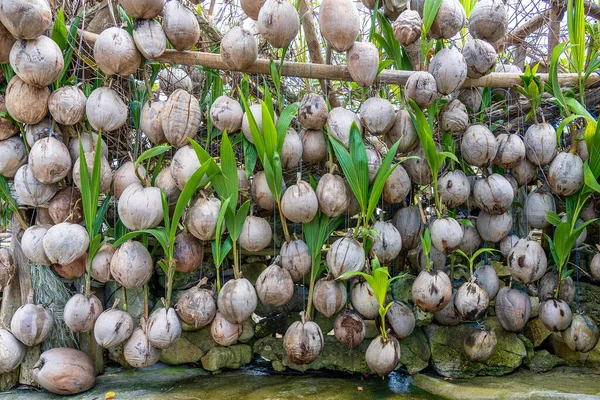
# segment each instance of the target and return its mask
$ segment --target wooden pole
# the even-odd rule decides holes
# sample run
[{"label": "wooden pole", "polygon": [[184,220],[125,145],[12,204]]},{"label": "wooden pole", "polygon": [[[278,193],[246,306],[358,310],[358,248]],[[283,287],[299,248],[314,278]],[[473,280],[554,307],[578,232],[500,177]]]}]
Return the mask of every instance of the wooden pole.
[{"label": "wooden pole", "polygon": [[[352,81],[346,65],[331,65],[291,62],[284,62],[281,75],[291,77],[319,79],[342,81]],[[165,63],[187,65],[196,65],[219,70],[230,70],[221,59],[219,54],[191,51],[180,52],[168,49],[164,54],[153,61]],[[522,85],[519,73],[492,73],[478,79],[467,79],[462,86],[463,88],[474,87],[509,88]],[[415,71],[384,70],[378,76],[377,83],[403,85]],[[258,59],[254,65],[244,70],[235,70],[254,74],[270,75],[270,60],[264,59]],[[576,87],[578,83],[578,76],[574,73],[559,74],[558,83],[563,87]],[[79,32],[87,42],[93,45],[98,35],[88,32],[79,30]],[[600,82],[600,74],[591,74],[586,82],[588,86]],[[541,81],[546,82],[549,74],[537,74]],[[280,61],[273,61],[278,67]]]}]

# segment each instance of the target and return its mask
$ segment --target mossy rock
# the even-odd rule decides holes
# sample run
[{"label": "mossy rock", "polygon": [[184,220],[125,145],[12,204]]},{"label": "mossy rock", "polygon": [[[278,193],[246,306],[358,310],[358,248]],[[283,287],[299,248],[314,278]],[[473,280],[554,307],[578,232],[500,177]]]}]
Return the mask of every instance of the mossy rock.
[{"label": "mossy rock", "polygon": [[267,267],[267,265],[261,262],[250,262],[252,263],[241,264],[241,269],[243,277],[247,279],[253,285],[255,285],[257,280],[259,276]]},{"label": "mossy rock", "polygon": [[[137,323],[144,314],[145,309],[144,302],[144,291],[143,287],[133,289],[127,289],[125,290],[127,310],[134,319],[137,326]],[[105,304],[112,305],[116,299],[119,299],[119,305],[123,305],[124,303],[122,296],[121,286],[117,283],[113,281],[106,282],[105,293],[109,294],[105,301]],[[156,303],[162,304],[160,302],[156,302],[151,298],[149,298],[149,309],[152,310]]]},{"label": "mossy rock", "polygon": [[407,369],[408,373],[412,375],[421,371],[428,366],[431,355],[431,351],[424,333],[421,328],[416,328],[409,337],[400,340],[401,356],[400,361],[403,366]]},{"label": "mossy rock", "polygon": [[525,335],[532,343],[535,348],[539,346],[553,333],[547,329],[540,319],[541,318],[535,318],[530,320],[527,324],[525,328]]},{"label": "mossy rock", "polygon": [[250,318],[243,323],[243,328],[242,333],[238,340],[242,343],[247,343],[251,342],[254,337],[255,332],[254,325],[255,325],[254,321]]},{"label": "mossy rock", "polygon": [[213,340],[210,333],[210,326],[206,326],[199,330],[188,332],[183,332],[182,336],[202,351],[206,353],[217,345]]},{"label": "mossy rock", "polygon": [[204,369],[213,372],[226,368],[231,369],[237,369],[246,364],[250,363],[252,359],[252,349],[250,346],[243,344],[238,344],[227,347],[218,346],[213,348],[204,355],[201,360]]},{"label": "mossy rock", "polygon": [[391,285],[391,292],[394,299],[403,302],[408,305],[408,304],[412,304],[412,285],[416,278],[416,276],[411,274],[406,274],[403,278],[394,280]]},{"label": "mossy rock", "polygon": [[531,360],[526,361],[525,364],[531,371],[539,373],[542,372],[547,372],[553,369],[554,367],[563,365],[567,364],[561,358],[549,353],[546,349],[535,352],[535,353]]},{"label": "mossy rock", "polygon": [[189,340],[184,337],[180,337],[168,348],[161,351],[160,361],[170,365],[175,365],[195,363],[199,362],[202,357],[206,354],[206,352],[192,344]]}]

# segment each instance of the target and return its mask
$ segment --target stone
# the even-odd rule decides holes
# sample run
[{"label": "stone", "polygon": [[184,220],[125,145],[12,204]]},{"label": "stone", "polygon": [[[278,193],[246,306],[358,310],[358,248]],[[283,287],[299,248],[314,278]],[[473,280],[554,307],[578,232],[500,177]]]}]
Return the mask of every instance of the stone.
[{"label": "stone", "polygon": [[195,346],[187,339],[184,337],[180,337],[168,348],[161,351],[160,361],[164,362],[165,364],[174,365],[197,363],[206,353],[206,352]]},{"label": "stone", "polygon": [[123,367],[127,369],[129,369],[133,368],[125,359],[123,352],[124,348],[124,344],[122,343],[118,345],[107,350],[109,359],[117,363]]},{"label": "stone", "polygon": [[407,274],[401,279],[397,279],[391,283],[391,291],[393,299],[400,301],[406,304],[411,303],[412,305],[412,285],[416,277],[415,275]]},{"label": "stone", "polygon": [[539,373],[542,372],[547,372],[553,369],[554,367],[567,364],[566,362],[560,358],[550,353],[546,350],[540,350],[535,353],[531,360],[526,361],[525,364],[531,371]]},{"label": "stone", "polygon": [[267,265],[261,262],[252,262],[241,265],[241,270],[243,277],[247,279],[254,285],[256,284],[256,281],[261,273],[267,268]]},{"label": "stone", "polygon": [[252,359],[252,349],[250,346],[243,344],[238,344],[227,347],[222,347],[218,346],[213,348],[201,358],[203,368],[208,371],[214,372],[224,368],[237,369],[246,364],[250,363]]},{"label": "stone", "polygon": [[243,326],[242,333],[238,340],[239,342],[243,343],[247,343],[251,341],[253,339],[255,331],[254,328],[254,321],[250,318],[245,321],[244,320]]},{"label": "stone", "polygon": [[540,346],[552,333],[552,331],[548,330],[542,322],[539,317],[530,320],[525,327],[525,335],[532,343],[534,347]]},{"label": "stone", "polygon": [[492,260],[491,259],[490,264],[494,269],[497,274],[499,278],[507,277],[511,275],[510,268],[509,270],[508,266],[501,262]]},{"label": "stone", "polygon": [[541,305],[539,298],[536,296],[529,296],[530,301],[531,305],[530,320],[539,316],[539,312]]},{"label": "stone", "polygon": [[[276,334],[284,335],[290,325],[296,321],[300,321],[301,317],[299,313],[293,313],[289,314],[281,314],[261,319],[255,326],[255,340]],[[333,330],[334,321],[338,314],[335,314],[329,318],[315,311],[314,322],[318,324],[321,329],[323,334],[325,335]]]},{"label": "stone", "polygon": [[[189,273],[175,272],[173,283],[173,290],[175,291],[187,289],[197,284],[202,278],[206,277],[210,280],[216,277],[216,273],[213,259],[209,254],[205,254],[202,264],[195,270]],[[158,281],[161,287],[166,287],[166,275],[161,268],[156,269],[158,277]]]},{"label": "stone", "polygon": [[289,302],[282,306],[265,306],[259,301],[254,314],[264,317],[270,317],[279,315],[283,313],[288,314],[298,313],[305,309],[305,305],[308,298],[308,289],[301,285],[294,285],[294,293]]},{"label": "stone", "polygon": [[434,324],[425,327],[424,331],[431,349],[431,364],[437,373],[443,376],[453,378],[469,378],[480,375],[490,375],[497,376],[504,375],[513,371],[520,366],[527,355],[525,344],[515,334],[504,331],[500,326],[496,318],[487,318],[485,327],[492,330],[497,334],[497,349],[493,356],[487,361],[483,363],[470,361],[464,352],[463,343],[465,339],[474,328],[466,325],[448,326],[441,326]]},{"label": "stone", "polygon": [[210,325],[202,328],[200,330],[188,332],[183,332],[181,336],[186,339],[193,345],[199,349],[205,354],[217,345],[213,340],[210,331]]},{"label": "stone", "polygon": [[579,308],[577,302],[577,295],[574,301],[570,305],[572,310],[581,310],[583,314],[593,319],[597,324],[600,323],[600,287],[586,282],[579,282]]},{"label": "stone", "polygon": [[372,339],[376,337],[380,334],[380,331],[378,326],[375,320],[364,320],[365,325],[366,329],[365,340],[368,339]]},{"label": "stone", "polygon": [[430,348],[422,328],[415,328],[411,335],[399,341],[401,350],[401,355],[400,362],[407,370],[409,374],[413,375],[428,367],[431,354]]},{"label": "stone", "polygon": [[427,312],[422,310],[418,307],[412,307],[413,311],[413,313],[415,316],[416,323],[415,323],[417,327],[424,327],[430,324],[434,321],[435,315],[435,314],[431,312]]},{"label": "stone", "polygon": [[580,367],[582,366],[594,368],[600,367],[600,343],[596,345],[596,347],[587,353],[581,353],[573,351],[565,344],[560,333],[552,333],[548,340],[553,354],[564,360],[568,366],[576,366]]},{"label": "stone", "polygon": [[[127,310],[133,318],[137,326],[140,318],[144,315],[144,287],[133,289],[126,289],[125,291]],[[119,299],[119,304],[121,307],[124,303],[122,296],[121,286],[117,283],[113,281],[106,282],[105,291],[108,295],[105,304],[112,305],[116,299]],[[149,299],[149,309],[152,310],[155,306],[153,299]]]}]

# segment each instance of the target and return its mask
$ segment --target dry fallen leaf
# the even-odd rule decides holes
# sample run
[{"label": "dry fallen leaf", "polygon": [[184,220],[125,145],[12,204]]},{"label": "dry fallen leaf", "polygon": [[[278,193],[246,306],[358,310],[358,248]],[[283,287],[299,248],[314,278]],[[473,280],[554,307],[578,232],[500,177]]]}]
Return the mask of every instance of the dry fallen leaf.
[{"label": "dry fallen leaf", "polygon": [[104,400],[115,399],[116,397],[115,392],[114,392],[110,391],[112,392],[107,392],[104,397]]},{"label": "dry fallen leaf", "polygon": [[361,386],[357,386],[357,390],[359,391],[363,391],[363,387]]}]

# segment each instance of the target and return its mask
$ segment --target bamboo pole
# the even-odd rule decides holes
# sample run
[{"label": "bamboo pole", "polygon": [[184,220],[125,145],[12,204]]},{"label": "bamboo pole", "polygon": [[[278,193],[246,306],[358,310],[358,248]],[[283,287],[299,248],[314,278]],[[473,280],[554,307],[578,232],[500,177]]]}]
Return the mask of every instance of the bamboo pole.
[{"label": "bamboo pole", "polygon": [[[308,63],[302,63],[286,61],[283,66],[282,71],[283,76],[303,78],[320,79],[342,81],[352,81],[346,65],[332,65]],[[187,65],[192,66],[196,65],[219,70],[230,70],[221,59],[219,54],[191,51],[180,52],[168,49],[164,54],[153,61],[165,63]],[[478,79],[467,79],[461,87],[476,87],[509,88],[522,85],[519,73],[492,73]],[[403,85],[415,71],[383,70],[376,79],[379,84],[390,84]],[[251,74],[270,75],[270,60],[264,59],[258,59],[254,65],[244,70],[234,70]],[[564,73],[557,76],[561,87],[576,87],[578,83],[578,76],[574,73]],[[77,30],[87,42],[93,45],[98,35],[87,31]],[[586,83],[587,87],[600,82],[600,74],[591,74]],[[549,74],[537,74],[541,81],[546,82]],[[278,67],[280,61],[273,61]]]}]

